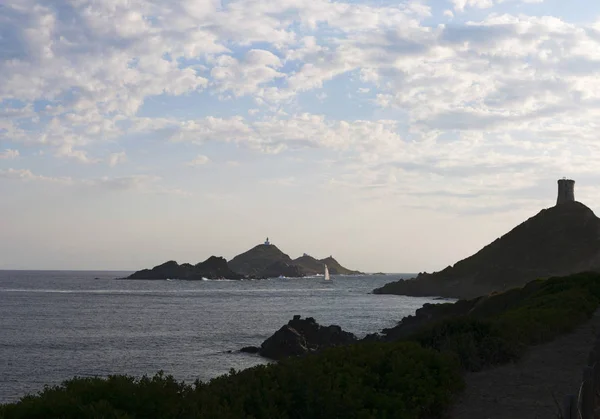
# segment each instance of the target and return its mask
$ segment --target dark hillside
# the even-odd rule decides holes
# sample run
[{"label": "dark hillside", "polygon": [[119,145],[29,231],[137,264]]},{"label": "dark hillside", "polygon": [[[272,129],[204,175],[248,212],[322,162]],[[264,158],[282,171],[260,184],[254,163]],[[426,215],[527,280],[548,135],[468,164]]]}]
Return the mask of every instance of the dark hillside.
[{"label": "dark hillside", "polygon": [[291,258],[274,245],[270,244],[261,244],[235,257],[229,261],[230,268],[234,271],[246,275],[250,275],[261,276],[266,269],[277,262],[279,262],[285,265],[293,265]]},{"label": "dark hillside", "polygon": [[373,291],[379,294],[396,294],[416,296],[440,296],[458,298],[470,298],[523,285],[532,280],[545,277],[567,275],[583,271],[597,271],[600,267],[600,219],[586,206],[579,202],[573,201],[543,210],[485,247],[475,254],[441,271],[430,274],[420,274],[415,279],[390,283]]}]

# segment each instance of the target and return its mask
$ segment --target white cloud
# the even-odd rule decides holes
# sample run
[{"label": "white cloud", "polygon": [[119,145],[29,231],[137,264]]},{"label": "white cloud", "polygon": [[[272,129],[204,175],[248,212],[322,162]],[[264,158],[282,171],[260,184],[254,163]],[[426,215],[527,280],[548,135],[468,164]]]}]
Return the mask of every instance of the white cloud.
[{"label": "white cloud", "polygon": [[210,160],[207,156],[203,155],[197,155],[194,159],[186,163],[186,166],[188,166],[192,167],[205,165],[210,162]]},{"label": "white cloud", "polygon": [[[337,150],[352,150],[358,152],[368,151],[385,153],[391,144],[401,144],[401,140],[396,131],[396,121],[387,120],[369,121],[365,120],[347,121],[328,120],[322,115],[315,115],[307,113],[302,113],[283,118],[276,116],[268,117],[255,121],[247,121],[240,117],[224,119],[211,117],[195,120],[164,120],[160,127],[144,128],[142,132],[150,132],[155,129],[172,131],[171,140],[176,142],[185,141],[200,144],[210,141],[216,141],[239,144],[268,153],[277,153],[287,150],[307,148],[319,148]],[[203,162],[205,156],[200,156]]]},{"label": "white cloud", "polygon": [[67,184],[72,184],[73,180],[69,177],[49,177],[45,176],[37,175],[27,169],[16,169],[11,168],[4,170],[0,168],[0,179],[16,180],[25,181],[36,181],[56,183]]},{"label": "white cloud", "polygon": [[0,152],[0,159],[14,159],[20,156],[19,150],[9,149],[4,150],[6,151]]},{"label": "white cloud", "polygon": [[[597,27],[570,23],[558,17],[499,14],[491,7],[502,4],[506,7],[537,0],[452,0],[453,10],[436,10],[448,17],[475,8],[481,20],[432,27],[422,22],[432,12],[428,2],[415,1],[390,7],[327,0],[266,2],[260,0],[221,2],[210,0],[99,2],[46,3],[33,0],[7,0],[0,22],[14,34],[14,44],[0,44],[3,54],[0,66],[4,81],[0,86],[0,140],[9,144],[24,144],[50,148],[48,155],[67,158],[75,162],[96,163],[97,148],[147,133],[172,142],[224,142],[267,153],[291,152],[308,148],[342,152],[361,163],[362,169],[349,165],[337,166],[350,177],[362,172],[367,185],[398,185],[399,171],[452,176],[455,172],[492,186],[495,180],[482,175],[491,169],[520,176],[530,166],[535,178],[564,167],[587,174],[590,166],[582,156],[600,156],[595,138],[600,110],[600,38]],[[315,96],[332,102],[345,101],[347,93],[328,88],[327,81],[343,77],[370,85],[351,90],[374,95],[365,114],[344,121],[313,114],[302,105],[302,92],[323,88]],[[205,89],[210,100],[229,100],[215,115],[209,102],[185,106],[188,116],[170,117],[171,104],[179,96],[189,99]],[[168,104],[165,109],[143,112],[151,97]],[[112,167],[126,160],[125,153],[114,153],[103,159]],[[252,122],[234,113],[260,118]],[[238,104],[253,100],[252,108]],[[35,101],[48,102],[42,109]]]},{"label": "white cloud", "polygon": [[110,167],[114,167],[119,164],[121,164],[127,161],[127,156],[125,152],[119,152],[117,153],[111,153],[108,158],[108,163]]},{"label": "white cloud", "polygon": [[91,164],[96,163],[100,161],[99,159],[94,159],[89,157],[86,151],[82,150],[77,150],[73,149],[72,145],[65,143],[57,149],[56,156],[59,157],[65,157],[73,159],[81,163],[87,164]]},{"label": "white cloud", "polygon": [[485,9],[490,8],[496,5],[504,3],[534,3],[543,3],[545,0],[452,0],[452,4],[454,5],[454,9],[459,12],[463,12],[466,8],[470,7],[474,8]]},{"label": "white cloud", "polygon": [[76,179],[69,177],[54,177],[35,174],[30,169],[10,169],[0,169],[0,180],[8,180],[30,182],[39,182],[59,184],[78,187],[93,188],[109,191],[133,191],[146,194],[165,194],[187,196],[192,195],[188,192],[178,188],[172,188],[164,186],[162,177],[144,174],[119,177],[105,177],[85,179],[85,178]]},{"label": "white cloud", "polygon": [[455,10],[461,12],[467,7],[472,7],[482,9],[489,8],[494,5],[494,0],[452,0],[453,5]]},{"label": "white cloud", "polygon": [[286,75],[276,70],[282,66],[281,60],[274,54],[268,51],[253,49],[246,53],[242,61],[236,59],[228,55],[221,55],[215,61],[215,65],[211,71],[211,75],[219,91],[230,91],[239,96],[257,92],[260,87],[276,78],[280,78]]}]

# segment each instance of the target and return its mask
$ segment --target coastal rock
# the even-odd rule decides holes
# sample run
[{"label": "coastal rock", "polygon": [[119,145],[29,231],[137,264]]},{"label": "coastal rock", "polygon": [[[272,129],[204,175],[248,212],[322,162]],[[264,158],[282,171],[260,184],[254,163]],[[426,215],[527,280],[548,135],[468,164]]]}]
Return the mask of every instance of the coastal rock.
[{"label": "coastal rock", "polygon": [[[253,275],[257,277],[265,277],[267,269],[277,263],[292,265],[292,259],[280,250],[275,245],[269,244],[261,244],[231,259],[228,264],[231,269],[244,275]],[[283,273],[278,273],[272,276],[279,276]]]},{"label": "coastal rock", "polygon": [[362,274],[362,272],[350,270],[344,267],[336,260],[332,256],[320,260],[306,254],[293,260],[293,264],[300,266],[307,275],[311,275],[322,274],[324,270],[324,265],[327,265],[331,275],[357,275]]},{"label": "coastal rock", "polygon": [[322,326],[317,323],[314,318],[310,317],[303,320],[300,315],[297,315],[273,335],[263,342],[260,348],[259,355],[276,360],[292,356],[299,356],[318,351],[327,347],[349,344],[357,341],[356,336],[351,333],[343,331],[338,325]]},{"label": "coastal rock", "polygon": [[262,278],[272,278],[281,276],[290,277],[302,277],[310,275],[323,274],[324,270],[324,265],[327,264],[331,275],[350,275],[361,274],[361,272],[350,270],[342,266],[332,257],[319,260],[312,257],[306,254],[296,259],[292,260],[288,255],[284,253],[275,245],[266,243],[257,246],[235,257],[228,262],[231,269],[244,275]]},{"label": "coastal rock", "polygon": [[194,265],[187,263],[179,265],[176,261],[169,261],[150,269],[145,269],[134,273],[125,279],[143,279],[158,280],[171,279],[194,280],[200,280],[204,278],[211,279],[241,279],[245,277],[229,269],[227,262],[223,257],[212,256],[205,261]]},{"label": "coastal rock", "polygon": [[288,263],[281,261],[277,261],[270,265],[264,270],[262,272],[262,276],[268,278],[272,278],[282,276],[292,278],[296,278],[305,276],[306,272],[299,266]]},{"label": "coastal rock", "polygon": [[563,276],[584,271],[600,271],[600,219],[586,206],[579,202],[571,201],[544,210],[516,227],[475,254],[441,271],[430,274],[421,273],[416,278],[389,283],[373,291],[376,294],[394,294],[414,296],[437,296],[455,298],[471,298],[522,286],[535,279],[556,276]]},{"label": "coastal rock", "polygon": [[260,348],[255,346],[248,346],[240,349],[240,352],[255,354],[259,352],[260,350]]},{"label": "coastal rock", "polygon": [[335,259],[331,256],[326,258],[319,260],[320,263],[327,265],[331,275],[362,275],[363,273],[359,271],[351,270],[344,267]]}]

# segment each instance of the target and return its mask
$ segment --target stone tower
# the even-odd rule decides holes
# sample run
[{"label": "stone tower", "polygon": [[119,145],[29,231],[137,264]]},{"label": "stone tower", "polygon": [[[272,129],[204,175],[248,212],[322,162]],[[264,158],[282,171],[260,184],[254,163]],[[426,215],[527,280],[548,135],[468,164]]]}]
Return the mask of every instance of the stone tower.
[{"label": "stone tower", "polygon": [[568,202],[575,201],[574,194],[574,185],[576,181],[564,178],[559,180],[558,181],[558,190],[557,205],[559,205]]}]

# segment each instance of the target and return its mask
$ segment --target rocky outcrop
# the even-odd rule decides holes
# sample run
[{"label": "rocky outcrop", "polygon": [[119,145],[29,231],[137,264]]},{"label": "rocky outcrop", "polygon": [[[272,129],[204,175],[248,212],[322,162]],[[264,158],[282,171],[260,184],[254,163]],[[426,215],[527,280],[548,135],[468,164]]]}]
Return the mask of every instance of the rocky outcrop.
[{"label": "rocky outcrop", "polygon": [[320,260],[307,255],[301,257],[293,260],[274,245],[270,244],[261,244],[235,257],[229,261],[229,267],[235,271],[248,276],[252,276],[260,278],[270,278],[282,276],[289,277],[301,277],[324,273],[324,265],[327,264],[331,275],[347,275],[360,274],[360,272],[350,270],[342,266],[332,257]]},{"label": "rocky outcrop", "polygon": [[261,276],[267,278],[273,278],[281,276],[285,277],[294,278],[302,277],[307,275],[305,271],[299,266],[281,261],[277,261],[270,265],[265,269],[261,272]]},{"label": "rocky outcrop", "polygon": [[[292,259],[280,250],[275,245],[265,244],[261,244],[235,257],[228,262],[231,269],[244,275],[252,275],[258,277],[264,277],[266,273],[277,273],[271,276],[277,277],[284,274],[273,272],[272,266],[276,263],[281,263],[279,266],[292,265]],[[266,272],[270,268],[270,272]]]},{"label": "rocky outcrop", "polygon": [[[300,356],[316,352],[324,348],[357,342],[356,336],[351,333],[343,331],[338,325],[322,326],[317,323],[314,318],[310,317],[303,320],[300,315],[296,315],[290,321],[262,343],[257,352],[262,356],[276,360],[293,356]],[[251,352],[257,348],[251,347],[247,347],[242,349],[245,352]]]},{"label": "rocky outcrop", "polygon": [[327,265],[331,275],[357,275],[362,274],[361,272],[348,269],[344,267],[336,260],[332,256],[320,260],[308,255],[305,255],[293,260],[293,264],[300,266],[307,275],[323,274],[324,270],[324,265]]},{"label": "rocky outcrop", "polygon": [[344,267],[335,259],[331,256],[324,259],[321,259],[320,262],[327,265],[331,275],[360,275],[364,273],[357,271],[351,270]]},{"label": "rocky outcrop", "polygon": [[180,265],[175,261],[169,261],[150,269],[145,269],[134,273],[125,279],[144,279],[153,280],[176,279],[188,280],[215,279],[242,279],[244,276],[231,270],[228,266],[227,261],[221,257],[212,256],[205,261],[194,265],[186,263]]},{"label": "rocky outcrop", "polygon": [[292,262],[296,265],[302,268],[302,270],[308,275],[324,274],[324,264],[320,260],[308,255],[304,255],[300,257],[293,260]]},{"label": "rocky outcrop", "polygon": [[430,274],[423,273],[410,280],[403,280],[387,284],[373,291],[377,294],[395,294],[415,296],[438,296],[456,298],[471,298],[524,285],[533,279],[555,276],[562,276],[584,271],[600,271],[600,220],[587,206],[573,200],[542,211],[485,247],[475,254],[441,271]]}]

